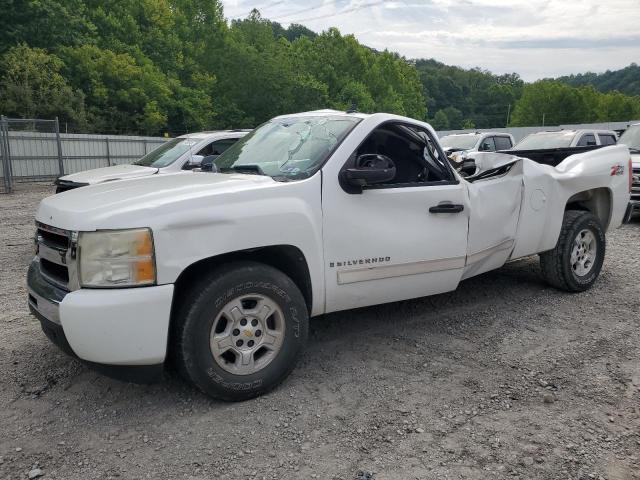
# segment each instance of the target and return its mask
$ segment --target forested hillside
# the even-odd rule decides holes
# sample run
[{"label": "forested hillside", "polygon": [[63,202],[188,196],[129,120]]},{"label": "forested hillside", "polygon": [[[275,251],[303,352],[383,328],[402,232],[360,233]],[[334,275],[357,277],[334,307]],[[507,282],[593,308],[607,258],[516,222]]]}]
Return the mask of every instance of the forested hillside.
[{"label": "forested hillside", "polygon": [[590,85],[594,87],[599,91],[604,92],[618,91],[625,94],[632,95],[640,95],[640,66],[633,62],[632,64],[619,70],[605,72],[600,74],[589,72],[582,74],[572,75],[558,78],[558,80],[572,86],[581,86]]},{"label": "forested hillside", "polygon": [[30,1],[10,0],[0,17],[0,109],[4,115],[49,118],[57,114],[75,130],[156,134],[168,131],[173,134],[207,128],[252,127],[277,114],[327,107],[345,109],[355,103],[364,111],[387,111],[422,118],[427,114],[417,71],[399,56],[388,52],[377,53],[333,29],[318,35],[297,24],[287,29],[263,19],[255,12],[245,20],[227,24],[219,0],[46,0]]},{"label": "forested hillside", "polygon": [[435,129],[484,128],[506,126],[507,117],[522,94],[524,83],[517,74],[497,75],[478,69],[466,70],[458,67],[445,65],[432,59],[415,61],[424,90],[424,94],[431,121]]},{"label": "forested hillside", "polygon": [[[253,127],[275,115],[320,108],[346,109],[355,104],[363,112],[384,111],[431,121],[438,129],[497,127],[511,125],[545,124],[640,118],[640,98],[616,93],[601,93],[589,86],[572,87],[565,83],[547,80],[526,85],[517,74],[497,75],[478,69],[467,70],[430,60],[411,61],[389,51],[377,52],[332,28],[318,35],[300,24],[286,27],[262,18],[256,10],[243,21],[226,22],[220,0],[6,0],[0,18],[0,113],[10,116],[50,118],[58,115],[71,131],[153,134],[176,134],[204,129]],[[638,83],[638,66],[631,65],[627,84]]]}]

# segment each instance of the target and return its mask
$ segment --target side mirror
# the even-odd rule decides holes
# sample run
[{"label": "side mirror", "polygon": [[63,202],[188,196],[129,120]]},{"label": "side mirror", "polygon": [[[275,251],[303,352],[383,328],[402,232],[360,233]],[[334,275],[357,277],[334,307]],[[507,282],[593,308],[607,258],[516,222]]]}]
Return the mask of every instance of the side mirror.
[{"label": "side mirror", "polygon": [[365,154],[359,156],[356,160],[355,167],[346,169],[341,172],[341,182],[349,193],[362,193],[363,187],[392,181],[396,174],[396,168],[392,159],[384,155],[378,154]]},{"label": "side mirror", "polygon": [[203,158],[201,162],[200,167],[202,171],[215,172],[217,172],[217,168],[214,162],[219,156],[220,155],[208,155]]},{"label": "side mirror", "polygon": [[204,157],[201,155],[191,155],[191,156],[187,162],[184,167],[184,169],[191,170],[197,168],[199,168]]}]

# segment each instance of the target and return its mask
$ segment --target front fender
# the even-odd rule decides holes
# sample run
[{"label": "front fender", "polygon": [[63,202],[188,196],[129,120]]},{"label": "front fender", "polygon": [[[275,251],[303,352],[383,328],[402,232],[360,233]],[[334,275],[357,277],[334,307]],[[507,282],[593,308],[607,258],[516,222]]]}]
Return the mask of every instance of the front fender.
[{"label": "front fender", "polygon": [[322,257],[322,246],[321,175],[317,174],[310,178],[301,181],[278,184],[271,188],[262,188],[231,193],[212,199],[212,203],[193,206],[187,211],[165,212],[154,219],[155,226],[153,230],[156,253],[156,265],[159,285],[173,283],[186,268],[200,260],[238,251],[284,244],[296,247],[302,252],[306,259],[312,284],[314,315],[323,312],[316,310],[324,305],[324,277]]}]

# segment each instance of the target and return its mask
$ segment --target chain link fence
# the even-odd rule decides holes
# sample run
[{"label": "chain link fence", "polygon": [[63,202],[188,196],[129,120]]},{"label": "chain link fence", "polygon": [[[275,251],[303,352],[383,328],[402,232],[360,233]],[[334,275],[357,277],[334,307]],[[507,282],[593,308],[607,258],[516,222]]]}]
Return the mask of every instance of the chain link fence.
[{"label": "chain link fence", "polygon": [[149,137],[72,134],[60,133],[58,119],[51,120],[37,119],[14,119],[0,116],[0,193],[11,193],[17,183],[40,181],[50,181],[67,174],[97,168],[121,164],[131,163],[153,150],[167,140],[165,138]]}]

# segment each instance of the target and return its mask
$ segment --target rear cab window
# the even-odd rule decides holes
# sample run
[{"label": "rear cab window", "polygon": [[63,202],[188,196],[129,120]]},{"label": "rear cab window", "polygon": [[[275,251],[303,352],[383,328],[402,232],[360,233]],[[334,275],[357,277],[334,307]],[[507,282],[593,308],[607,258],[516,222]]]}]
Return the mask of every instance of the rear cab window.
[{"label": "rear cab window", "polygon": [[584,134],[580,139],[577,145],[578,147],[595,146],[596,144],[596,140],[594,134]]},{"label": "rear cab window", "polygon": [[502,136],[496,136],[495,138],[494,136],[495,143],[495,147],[497,151],[510,149],[513,145],[511,140],[510,137]]},{"label": "rear cab window", "polygon": [[606,145],[604,146],[611,145],[615,145],[616,143],[616,137],[610,134],[598,134],[600,141],[601,145]]}]

